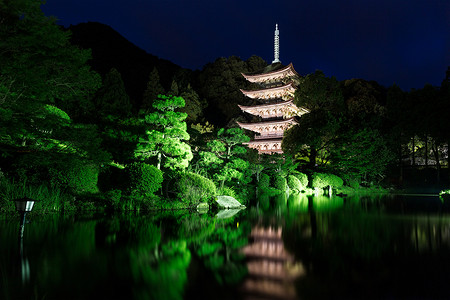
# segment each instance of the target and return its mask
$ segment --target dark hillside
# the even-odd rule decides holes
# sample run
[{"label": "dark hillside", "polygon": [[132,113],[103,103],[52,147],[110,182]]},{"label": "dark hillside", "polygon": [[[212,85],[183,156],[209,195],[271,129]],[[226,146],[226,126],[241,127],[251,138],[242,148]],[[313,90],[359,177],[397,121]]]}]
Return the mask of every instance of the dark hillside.
[{"label": "dark hillside", "polygon": [[158,70],[161,82],[165,89],[169,89],[173,76],[183,68],[167,60],[161,59],[141,49],[130,42],[109,26],[95,22],[88,22],[76,25],[72,25],[68,28],[72,33],[72,43],[86,49],[87,48],[92,49],[93,60],[90,61],[92,68],[103,76],[112,68],[116,68],[121,73],[127,92],[133,103],[139,105],[148,80],[150,72],[155,66]]}]

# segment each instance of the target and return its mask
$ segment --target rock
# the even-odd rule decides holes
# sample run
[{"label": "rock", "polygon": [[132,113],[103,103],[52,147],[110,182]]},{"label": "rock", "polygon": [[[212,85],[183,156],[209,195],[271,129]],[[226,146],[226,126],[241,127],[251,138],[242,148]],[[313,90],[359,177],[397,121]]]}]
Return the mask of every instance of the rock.
[{"label": "rock", "polygon": [[220,219],[224,219],[232,217],[237,214],[237,213],[243,209],[244,208],[237,208],[233,209],[225,209],[220,211],[216,214],[216,218]]},{"label": "rock", "polygon": [[208,211],[209,207],[208,203],[200,203],[197,207],[197,211],[200,213],[206,213]]},{"label": "rock", "polygon": [[223,208],[227,209],[234,208],[245,208],[245,206],[243,205],[238,201],[234,198],[230,196],[217,196],[216,201],[217,205],[218,203],[219,208]]}]

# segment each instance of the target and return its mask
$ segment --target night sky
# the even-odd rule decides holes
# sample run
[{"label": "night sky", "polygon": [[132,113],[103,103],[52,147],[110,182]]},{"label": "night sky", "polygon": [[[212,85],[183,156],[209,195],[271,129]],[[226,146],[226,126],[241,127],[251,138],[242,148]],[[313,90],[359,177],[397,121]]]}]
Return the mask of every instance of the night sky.
[{"label": "night sky", "polygon": [[56,16],[59,24],[66,26],[83,22],[94,21],[109,25],[134,44],[150,53],[173,62],[183,67],[196,70],[219,57],[239,56],[244,61],[252,55],[262,56],[269,64],[273,59],[273,36],[276,22],[280,26],[280,60],[285,64],[291,63],[302,76],[320,69],[328,76],[336,76],[338,80],[357,78],[376,81],[385,86],[395,83],[407,91],[413,88],[422,88],[426,82],[439,86],[450,63],[450,0],[328,0],[278,1],[212,0],[208,1],[168,0],[48,0],[42,8],[46,15]]}]

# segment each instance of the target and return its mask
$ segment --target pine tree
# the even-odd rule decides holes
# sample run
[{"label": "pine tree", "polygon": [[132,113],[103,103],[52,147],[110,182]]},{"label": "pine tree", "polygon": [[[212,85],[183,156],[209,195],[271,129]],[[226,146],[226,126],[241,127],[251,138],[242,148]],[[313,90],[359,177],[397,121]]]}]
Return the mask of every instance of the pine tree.
[{"label": "pine tree", "polygon": [[126,92],[122,78],[120,74],[117,70],[113,68],[106,74],[102,88],[98,92],[95,99],[96,109],[99,114],[103,117],[111,116],[114,118],[118,118],[127,117],[131,115],[131,110],[132,108],[129,97]]},{"label": "pine tree", "polygon": [[207,105],[206,101],[201,101],[199,96],[196,91],[192,88],[190,84],[188,84],[187,88],[179,95],[184,99],[186,103],[185,107],[181,108],[179,111],[184,112],[188,115],[186,121],[187,123],[191,124],[198,121],[203,115],[203,111]]},{"label": "pine tree", "polygon": [[159,95],[153,103],[154,112],[146,114],[141,121],[145,127],[145,135],[141,137],[135,151],[135,156],[145,161],[153,157],[158,158],[156,163],[158,170],[163,166],[170,169],[184,169],[188,167],[189,163],[193,156],[189,145],[185,141],[189,140],[190,136],[187,132],[187,128],[185,120],[187,116],[186,113],[176,111],[179,107],[184,107],[185,102],[182,97]]},{"label": "pine tree", "polygon": [[152,104],[159,94],[164,94],[165,91],[160,82],[160,79],[158,71],[155,66],[151,72],[150,73],[146,89],[143,95],[143,98],[141,106],[141,110],[146,111],[152,108]]}]

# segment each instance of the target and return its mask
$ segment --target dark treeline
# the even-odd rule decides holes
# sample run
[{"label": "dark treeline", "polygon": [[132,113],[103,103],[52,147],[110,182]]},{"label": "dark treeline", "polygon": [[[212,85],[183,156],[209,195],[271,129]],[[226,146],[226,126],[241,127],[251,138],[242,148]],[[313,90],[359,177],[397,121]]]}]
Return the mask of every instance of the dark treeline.
[{"label": "dark treeline", "polygon": [[450,77],[445,78],[440,87],[425,85],[423,89],[405,92],[395,85],[385,88],[373,81],[369,82],[361,79],[354,79],[338,82],[334,77],[329,78],[319,71],[301,78],[295,97],[295,104],[306,107],[312,112],[300,118],[299,124],[287,132],[283,145],[283,149],[311,167],[327,169],[343,177],[354,177],[360,181],[373,182],[380,182],[389,174],[391,183],[402,185],[404,168],[418,166],[422,168],[431,167],[436,169],[434,182],[439,184],[442,164],[448,166],[448,147],[450,139],[450,129],[447,118],[450,107]]},{"label": "dark treeline", "polygon": [[[449,109],[449,78],[445,79],[440,88],[426,85],[423,89],[405,92],[395,86],[386,89],[374,82],[354,79],[341,82],[317,72],[301,78],[295,98],[296,105],[307,107],[311,112],[299,119],[299,124],[287,132],[283,147],[288,157],[259,158],[254,151],[242,146],[250,137],[236,126],[235,120],[253,118],[240,112],[238,104],[251,105],[253,100],[244,97],[240,89],[254,89],[240,74],[255,72],[268,65],[262,58],[253,56],[244,61],[237,57],[220,58],[196,71],[183,69],[170,62],[156,58],[131,44],[109,27],[96,23],[81,24],[66,30],[56,25],[54,20],[43,15],[38,0],[2,1],[0,15],[0,176],[3,200],[22,195],[40,195],[70,205],[88,195],[106,194],[108,206],[125,209],[140,206],[148,199],[164,207],[163,199],[176,198],[187,206],[210,200],[217,193],[233,196],[244,202],[254,197],[258,190],[280,193],[286,189],[288,183],[305,188],[308,181],[303,173],[311,174],[311,187],[325,187],[329,184],[319,184],[315,172],[326,172],[342,177],[346,184],[376,183],[385,178],[390,165],[401,174],[401,166],[407,164],[435,165],[438,170],[448,163],[449,126],[446,119]],[[64,195],[64,200],[58,200],[57,195]],[[19,188],[23,192],[14,194]]]}]

